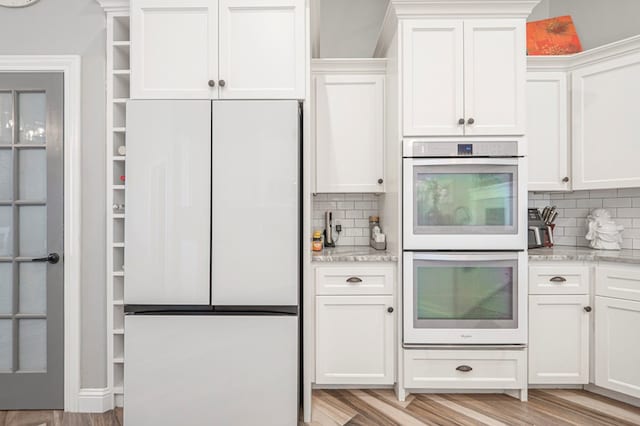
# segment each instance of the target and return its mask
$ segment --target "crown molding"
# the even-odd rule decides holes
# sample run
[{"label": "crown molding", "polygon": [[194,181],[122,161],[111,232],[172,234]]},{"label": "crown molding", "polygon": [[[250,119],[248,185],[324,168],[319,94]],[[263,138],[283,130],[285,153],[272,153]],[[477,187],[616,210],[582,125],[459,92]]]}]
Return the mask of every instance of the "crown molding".
[{"label": "crown molding", "polygon": [[129,13],[129,0],[96,0],[99,5],[104,9],[105,13],[124,12]]},{"label": "crown molding", "polygon": [[393,6],[392,2],[389,2],[385,14],[379,33],[373,56],[376,57],[384,57],[398,28],[398,19]]}]

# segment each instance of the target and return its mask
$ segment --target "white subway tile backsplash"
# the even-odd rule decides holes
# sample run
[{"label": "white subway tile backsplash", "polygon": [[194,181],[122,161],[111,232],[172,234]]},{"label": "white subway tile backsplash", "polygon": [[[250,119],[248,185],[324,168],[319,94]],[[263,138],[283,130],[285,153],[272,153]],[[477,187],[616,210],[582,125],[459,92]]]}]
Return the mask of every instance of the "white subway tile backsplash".
[{"label": "white subway tile backsplash", "polygon": [[589,241],[584,238],[587,231],[587,224],[586,217],[593,210],[597,208],[604,208],[609,211],[613,220],[624,227],[622,247],[640,249],[640,188],[593,190],[556,193],[529,193],[529,207],[541,208],[547,205],[556,205],[559,214],[555,222],[556,226],[554,231],[555,241],[557,245],[589,246]]},{"label": "white subway tile backsplash", "polygon": [[605,208],[618,207],[632,207],[632,199],[628,198],[607,198],[602,200],[603,202],[603,207]]},{"label": "white subway tile backsplash", "polygon": [[324,213],[328,210],[332,211],[335,225],[342,225],[342,231],[339,236],[335,235],[336,240],[336,245],[342,246],[347,245],[369,245],[369,216],[379,216],[379,206],[378,201],[380,196],[373,194],[334,194],[315,194],[312,201],[312,221],[313,231],[317,230],[324,231]]}]

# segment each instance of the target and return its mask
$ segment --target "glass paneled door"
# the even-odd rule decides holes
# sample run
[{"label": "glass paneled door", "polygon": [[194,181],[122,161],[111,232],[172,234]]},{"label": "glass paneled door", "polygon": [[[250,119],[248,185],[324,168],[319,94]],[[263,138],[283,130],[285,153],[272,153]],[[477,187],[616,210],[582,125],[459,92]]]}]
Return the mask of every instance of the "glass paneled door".
[{"label": "glass paneled door", "polygon": [[64,404],[63,357],[63,152],[63,75],[59,73],[0,73],[0,409],[62,409]]}]

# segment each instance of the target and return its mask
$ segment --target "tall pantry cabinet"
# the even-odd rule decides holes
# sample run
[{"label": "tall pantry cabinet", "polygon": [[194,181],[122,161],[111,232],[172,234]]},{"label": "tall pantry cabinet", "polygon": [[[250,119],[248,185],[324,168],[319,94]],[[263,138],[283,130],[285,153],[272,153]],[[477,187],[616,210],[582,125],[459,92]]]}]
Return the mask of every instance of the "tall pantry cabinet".
[{"label": "tall pantry cabinet", "polygon": [[303,99],[305,94],[305,0],[131,0],[131,99]]}]

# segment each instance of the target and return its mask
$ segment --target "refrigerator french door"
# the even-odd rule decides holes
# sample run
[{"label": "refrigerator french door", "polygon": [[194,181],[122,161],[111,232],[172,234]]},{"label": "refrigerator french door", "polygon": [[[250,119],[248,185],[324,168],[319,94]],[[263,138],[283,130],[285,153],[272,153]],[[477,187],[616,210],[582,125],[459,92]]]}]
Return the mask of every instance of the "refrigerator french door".
[{"label": "refrigerator french door", "polygon": [[527,192],[526,187],[526,162],[518,154],[518,142],[462,141],[421,141],[405,140],[403,164],[403,230],[403,246],[405,250],[523,250],[526,245],[526,234],[525,217]]},{"label": "refrigerator french door", "polygon": [[[125,371],[124,389],[125,423],[139,425],[167,425],[252,424],[293,425],[297,423],[299,267],[300,255],[299,219],[300,215],[299,187],[300,161],[299,104],[295,101],[263,101],[135,100],[127,104],[127,142],[125,220]],[[237,400],[240,394],[261,402],[248,408]]]},{"label": "refrigerator french door", "polygon": [[403,265],[404,341],[405,345],[453,344],[527,344],[527,268],[526,251],[514,252],[404,252]]}]

